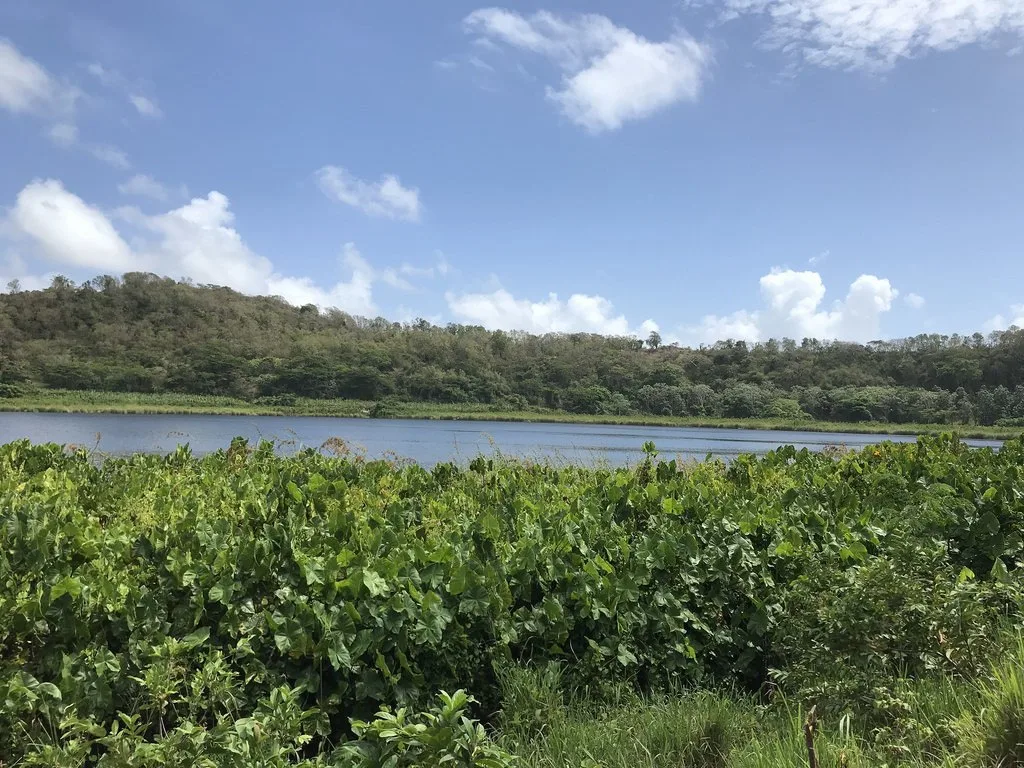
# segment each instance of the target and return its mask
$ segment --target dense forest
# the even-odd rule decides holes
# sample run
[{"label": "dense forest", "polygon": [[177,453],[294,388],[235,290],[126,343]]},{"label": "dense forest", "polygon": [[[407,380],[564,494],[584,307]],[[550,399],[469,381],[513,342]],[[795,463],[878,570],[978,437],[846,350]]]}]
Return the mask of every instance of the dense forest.
[{"label": "dense forest", "polygon": [[726,340],[700,350],[660,344],[660,339],[615,338],[583,333],[535,335],[452,324],[440,328],[422,320],[411,324],[354,317],[337,310],[321,311],[312,305],[295,307],[276,297],[250,297],[222,287],[196,285],[133,272],[121,278],[102,276],[78,286],[60,276],[44,291],[22,291],[14,284],[0,298],[0,396],[10,397],[35,388],[228,395],[258,402],[285,402],[295,397],[491,404],[495,409],[556,408],[578,413],[641,414],[739,418],[746,417],[1018,426],[1024,423],[1024,331],[1015,329],[986,336],[930,335],[864,344],[784,339],[755,344]]}]

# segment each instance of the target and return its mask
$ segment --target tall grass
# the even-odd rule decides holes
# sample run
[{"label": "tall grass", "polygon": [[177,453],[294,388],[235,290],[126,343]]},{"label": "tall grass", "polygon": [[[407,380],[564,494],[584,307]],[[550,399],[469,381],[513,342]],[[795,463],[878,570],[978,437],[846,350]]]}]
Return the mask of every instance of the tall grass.
[{"label": "tall grass", "polygon": [[[645,699],[631,693],[611,697],[562,692],[557,671],[514,669],[501,674],[504,708],[497,720],[502,744],[529,768],[807,768],[809,762],[804,730],[808,710],[781,697],[768,704],[726,693],[702,691]],[[1024,639],[1010,639],[1007,652],[986,677],[972,680],[937,677],[918,680],[897,679],[877,703],[885,714],[850,711],[819,722],[813,740],[820,768],[902,766],[913,768],[1024,768]]]}]

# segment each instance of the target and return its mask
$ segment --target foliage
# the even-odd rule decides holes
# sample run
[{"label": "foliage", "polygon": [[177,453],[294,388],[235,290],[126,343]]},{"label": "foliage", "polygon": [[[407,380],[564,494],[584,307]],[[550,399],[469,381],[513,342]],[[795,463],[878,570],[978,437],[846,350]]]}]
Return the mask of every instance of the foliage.
[{"label": "foliage", "polygon": [[1024,765],[1024,646],[1018,638],[1018,643],[1012,654],[998,664],[991,679],[983,682],[979,687],[979,706],[973,711],[963,716],[954,725],[972,765],[996,768],[1013,768]]},{"label": "foliage", "polygon": [[0,385],[26,384],[47,389],[219,397],[283,408],[295,399],[379,402],[390,395],[408,403],[487,405],[493,410],[555,408],[571,413],[719,418],[803,418],[850,423],[1019,425],[1024,416],[1024,329],[968,337],[927,335],[866,345],[773,339],[757,344],[726,340],[696,350],[665,343],[655,331],[645,340],[578,333],[537,336],[456,325],[437,327],[423,321],[405,324],[351,317],[337,310],[320,312],[314,306],[294,307],[275,297],[248,297],[223,287],[191,285],[147,274],[129,273],[120,278],[102,276],[76,287],[64,277],[49,289],[0,294]]},{"label": "foliage", "polygon": [[[973,449],[947,437],[823,454],[782,448],[765,456],[684,465],[662,460],[648,443],[645,461],[632,468],[588,468],[476,458],[467,467],[398,465],[307,450],[287,458],[237,439],[228,450],[197,459],[184,447],[167,456],[138,455],[100,460],[84,451],[22,441],[0,447],[0,760],[50,765],[155,765],[177,753],[214,765],[318,764],[361,756],[367,766],[450,756],[455,765],[503,766],[505,758],[468,717],[480,717],[530,742],[554,730],[564,690],[580,692],[592,703],[697,687],[767,693],[777,690],[828,715],[854,711],[870,728],[892,728],[889,743],[907,738],[898,713],[909,704],[891,686],[896,677],[973,680],[997,653],[1000,626],[1020,623],[1019,561],[1024,560],[1024,442],[1011,440],[1001,450]],[[727,716],[706,707],[691,729],[701,749],[680,760],[719,759],[734,734],[721,731]],[[472,692],[479,704],[457,695],[432,703],[440,690]]]}]

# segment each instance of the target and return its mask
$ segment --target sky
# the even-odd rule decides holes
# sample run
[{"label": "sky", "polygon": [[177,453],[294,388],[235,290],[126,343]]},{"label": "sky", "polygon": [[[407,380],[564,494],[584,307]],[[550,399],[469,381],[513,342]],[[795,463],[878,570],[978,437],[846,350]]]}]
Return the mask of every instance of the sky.
[{"label": "sky", "polygon": [[584,331],[645,337],[656,329],[665,341],[697,346],[724,339],[821,338],[860,341],[933,333],[989,332],[1024,323],[1024,0],[542,0],[542,4],[368,0],[248,1],[244,3],[47,0],[5,0],[0,6],[0,285],[41,288],[59,274],[77,281],[138,270],[399,321],[455,322],[540,333]]}]

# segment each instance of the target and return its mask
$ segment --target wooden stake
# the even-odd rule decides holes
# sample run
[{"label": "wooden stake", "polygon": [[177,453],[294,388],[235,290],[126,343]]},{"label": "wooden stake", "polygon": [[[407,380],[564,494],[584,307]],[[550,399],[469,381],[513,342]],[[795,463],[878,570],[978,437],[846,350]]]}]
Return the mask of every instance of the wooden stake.
[{"label": "wooden stake", "polygon": [[814,737],[817,729],[816,704],[811,709],[807,717],[804,727],[805,742],[807,747],[809,764],[809,768],[819,768],[814,741]]}]

